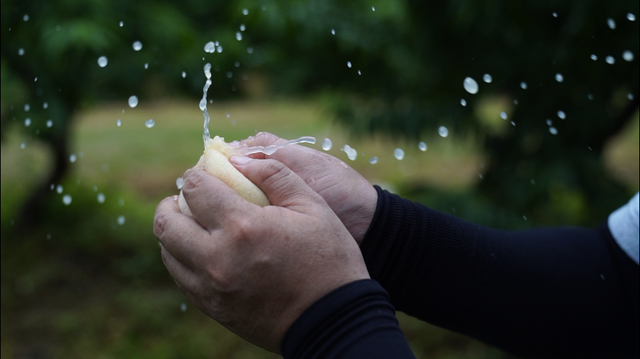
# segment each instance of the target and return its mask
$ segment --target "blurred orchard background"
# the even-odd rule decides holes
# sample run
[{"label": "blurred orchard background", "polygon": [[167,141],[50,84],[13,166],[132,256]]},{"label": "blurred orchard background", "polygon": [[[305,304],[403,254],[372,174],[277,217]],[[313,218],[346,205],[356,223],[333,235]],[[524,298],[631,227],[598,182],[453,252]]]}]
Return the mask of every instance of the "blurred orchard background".
[{"label": "blurred orchard background", "polygon": [[[213,83],[209,91],[210,131],[231,141],[267,130],[287,139],[314,135],[319,141],[312,147],[320,150],[324,137],[333,141],[329,153],[349,163],[372,182],[434,208],[485,225],[509,229],[557,225],[596,226],[638,190],[638,1],[564,1],[278,0],[203,1],[3,0],[1,6],[2,155],[1,160],[1,354],[3,358],[266,358],[275,356],[239,339],[192,307],[174,284],[162,264],[151,224],[155,206],[163,197],[177,193],[175,182],[201,155],[203,117],[198,105],[205,80],[203,65],[213,64]],[[508,358],[507,354],[483,344],[398,314],[405,334],[418,358]],[[357,149],[356,160],[348,160],[344,145]]]}]

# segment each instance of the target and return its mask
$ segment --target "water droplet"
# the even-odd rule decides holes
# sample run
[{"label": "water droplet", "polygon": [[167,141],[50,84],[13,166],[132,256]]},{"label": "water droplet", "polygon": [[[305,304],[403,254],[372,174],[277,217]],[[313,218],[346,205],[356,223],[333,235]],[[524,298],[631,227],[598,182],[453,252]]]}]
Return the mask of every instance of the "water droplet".
[{"label": "water droplet", "polygon": [[400,148],[396,148],[394,151],[394,157],[399,160],[403,160],[405,154],[403,150]]},{"label": "water droplet", "polygon": [[233,77],[233,73],[230,71],[229,70],[226,74],[227,78],[231,78]]},{"label": "water droplet", "polygon": [[566,119],[566,115],[564,111],[561,110],[557,112],[558,119],[559,118],[563,120]]},{"label": "water droplet", "polygon": [[605,278],[604,274],[600,274],[600,278],[603,280],[605,280]]},{"label": "water droplet", "polygon": [[18,50],[18,54],[19,56],[23,56],[25,54],[25,50],[23,48],[19,48]]},{"label": "water droplet", "polygon": [[503,120],[507,120],[508,116],[506,112],[502,111],[501,113],[500,111],[500,116]]},{"label": "water droplet", "polygon": [[72,197],[69,195],[67,194],[63,196],[62,199],[63,204],[68,205],[70,205],[72,201]]},{"label": "water droplet", "polygon": [[331,34],[334,35],[336,34],[335,29],[331,29]]},{"label": "water droplet", "polygon": [[546,123],[548,126],[552,126],[552,121],[551,119],[547,119],[546,122]]},{"label": "water droplet", "polygon": [[376,164],[378,162],[378,158],[375,156],[373,156],[369,161],[370,164]]},{"label": "water droplet", "polygon": [[325,138],[322,142],[322,148],[323,150],[328,151],[332,148],[332,142],[329,138]]},{"label": "water droplet", "polygon": [[593,100],[594,98],[593,94],[588,94],[587,97],[589,100]]},{"label": "water droplet", "polygon": [[470,77],[466,77],[463,82],[463,86],[466,91],[471,94],[476,94],[478,91],[478,85],[476,81]]},{"label": "water droplet", "polygon": [[28,14],[25,14],[23,17],[23,21],[27,22],[28,20],[29,22],[29,18],[30,18]]},{"label": "water droplet", "polygon": [[124,22],[122,21],[119,22],[119,27],[123,27],[124,26]]},{"label": "water droplet", "polygon": [[238,61],[237,60],[234,64],[235,67],[240,67],[240,62]]},{"label": "water droplet", "polygon": [[373,12],[374,11],[375,13],[375,7],[372,6],[371,8]]},{"label": "water droplet", "polygon": [[239,31],[243,31],[243,33],[246,29],[245,25],[243,24],[241,24],[239,28],[241,30]]},{"label": "water droplet", "polygon": [[44,102],[43,105],[43,109],[47,109],[48,107],[48,102]]},{"label": "water droplet", "polygon": [[59,195],[60,194],[63,192],[63,187],[62,185],[58,185],[57,187],[56,185],[56,191]]},{"label": "water droplet", "polygon": [[23,149],[27,146],[26,145],[23,141],[20,145],[20,148]]},{"label": "water droplet", "polygon": [[145,127],[150,128],[154,127],[155,125],[155,121],[153,119],[149,119],[145,121]]},{"label": "water droplet", "polygon": [[513,121],[510,122],[512,126],[516,126],[516,123]]},{"label": "water droplet", "polygon": [[108,62],[108,60],[106,56],[102,56],[98,58],[97,62],[99,66],[99,67],[103,68],[107,66]]},{"label": "water droplet", "polygon": [[49,240],[50,240],[52,236],[51,235],[49,232],[46,236],[46,239]]},{"label": "water droplet", "polygon": [[243,37],[242,38],[242,33],[239,31],[236,32],[236,37],[237,41],[241,41]]},{"label": "water droplet", "polygon": [[[210,79],[211,77],[211,65],[210,63],[206,63],[204,67],[204,73],[207,79]],[[208,85],[206,88],[208,89]]]},{"label": "water droplet", "polygon": [[633,61],[634,57],[634,55],[631,51],[627,50],[625,51],[624,51],[622,56],[624,60],[629,62]]},{"label": "water droplet", "polygon": [[148,63],[145,63],[144,66],[145,69],[148,69],[149,65]]},{"label": "water droplet", "polygon": [[554,18],[557,18],[558,16],[559,15],[555,12],[553,12],[552,15]]},{"label": "water droplet", "polygon": [[186,74],[187,75],[185,71],[182,71],[181,76],[182,74],[182,78],[186,78]]},{"label": "water droplet", "polygon": [[216,46],[214,42],[207,42],[204,47],[204,51],[208,53],[214,53],[216,48]]},{"label": "water droplet", "polygon": [[77,159],[77,156],[75,154],[71,154],[69,158],[69,160],[71,163],[75,163]]},{"label": "water droplet", "polygon": [[445,138],[448,137],[449,133],[448,129],[444,126],[440,126],[438,129],[438,133],[441,137]]},{"label": "water droplet", "polygon": [[427,151],[427,147],[426,143],[421,141],[420,143],[419,141],[418,147],[420,150],[424,152]]},{"label": "water droplet", "polygon": [[353,161],[354,160],[357,158],[357,151],[353,148],[346,144],[345,144],[342,149],[347,155],[348,158]]},{"label": "water droplet", "polygon": [[527,217],[524,215],[523,214],[523,218],[526,222],[527,221]]},{"label": "water droplet", "polygon": [[634,99],[634,95],[632,93],[628,93],[627,96],[627,97],[629,100],[633,100]]},{"label": "water droplet", "polygon": [[137,96],[134,95],[129,97],[128,102],[129,107],[134,108],[138,105],[139,102]]},{"label": "water droplet", "polygon": [[218,54],[219,53],[222,53],[223,51],[223,47],[221,46],[217,46],[216,50]]},{"label": "water droplet", "polygon": [[359,70],[357,71],[358,75],[362,75],[362,74],[361,70]]},{"label": "water droplet", "polygon": [[556,135],[558,134],[558,130],[555,127],[551,126],[550,128],[549,126],[549,131],[552,135]]},{"label": "water droplet", "polygon": [[186,312],[187,307],[186,303],[181,303],[180,308],[181,312]]},{"label": "water droplet", "polygon": [[636,16],[632,13],[628,13],[627,15],[627,19],[630,21],[634,21],[636,20]]},{"label": "water droplet", "polygon": [[478,177],[481,179],[483,179],[483,174],[479,174]]},{"label": "water droplet", "polygon": [[526,82],[525,83],[524,81],[520,83],[520,87],[524,90],[526,90],[528,86]]},{"label": "water droplet", "polygon": [[245,7],[242,11],[242,14],[246,16],[247,15],[249,14],[249,10],[246,8]]},{"label": "water droplet", "polygon": [[615,58],[612,56],[607,56],[605,59],[605,61],[606,63],[611,65],[615,63]]},{"label": "water droplet", "polygon": [[530,181],[532,185],[535,185],[535,179],[531,179]]},{"label": "water droplet", "polygon": [[204,98],[200,100],[199,107],[202,112],[203,111],[206,109],[206,99]]},{"label": "water droplet", "polygon": [[465,99],[461,99],[460,102],[460,103],[462,106],[466,106],[467,104],[466,100]]},{"label": "water droplet", "polygon": [[607,20],[607,24],[609,28],[613,30],[614,29],[616,28],[616,24],[614,20],[612,18],[608,18]]},{"label": "water droplet", "polygon": [[348,68],[352,68],[352,63],[349,61],[347,61],[347,66]]},{"label": "water droplet", "polygon": [[139,51],[141,50],[143,46],[141,42],[139,41],[134,41],[132,45],[134,51]]},{"label": "water droplet", "polygon": [[29,104],[25,104],[24,107],[24,111],[28,112],[30,110],[30,106]]},{"label": "water droplet", "polygon": [[124,206],[125,202],[124,199],[120,198],[118,202],[118,203],[120,206]]},{"label": "water droplet", "polygon": [[176,185],[178,190],[181,190],[183,188],[185,180],[181,177],[178,177],[176,180]]},{"label": "water droplet", "polygon": [[29,127],[31,123],[31,119],[30,118],[26,118],[24,121],[25,126],[28,127]]},{"label": "water droplet", "polygon": [[248,54],[252,54],[254,50],[252,49],[254,48],[249,47],[248,49],[247,47],[247,52]]},{"label": "water droplet", "polygon": [[116,123],[117,127],[119,127],[123,124],[122,123],[121,119],[117,119]]},{"label": "water droplet", "polygon": [[125,216],[121,215],[117,217],[117,223],[120,225],[124,225],[126,220]]},{"label": "water droplet", "polygon": [[51,128],[53,125],[53,121],[50,119],[46,121],[46,126],[47,128]]},{"label": "water droplet", "polygon": [[104,194],[102,193],[98,193],[97,196],[97,202],[101,204],[105,202],[106,198]]},{"label": "water droplet", "polygon": [[491,83],[492,81],[492,76],[488,74],[484,74],[483,77],[483,81],[486,83]]},{"label": "water droplet", "polygon": [[555,76],[555,80],[560,83],[563,82],[564,78],[562,74],[558,73]]},{"label": "water droplet", "polygon": [[598,59],[597,55],[593,54],[591,54],[590,57],[593,61],[596,61]]},{"label": "water droplet", "polygon": [[520,102],[516,99],[514,99],[513,103],[516,105],[520,104],[518,103]]}]

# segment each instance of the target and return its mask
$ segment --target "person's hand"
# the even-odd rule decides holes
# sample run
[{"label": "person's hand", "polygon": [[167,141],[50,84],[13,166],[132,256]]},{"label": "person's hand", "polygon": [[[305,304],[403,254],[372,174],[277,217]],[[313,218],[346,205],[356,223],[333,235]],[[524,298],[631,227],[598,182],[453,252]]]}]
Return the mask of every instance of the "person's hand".
[{"label": "person's hand", "polygon": [[[369,227],[377,206],[377,192],[367,180],[344,162],[330,155],[304,146],[292,145],[280,149],[272,155],[266,155],[258,153],[251,156],[255,158],[273,158],[283,163],[299,176],[315,191],[321,195],[349,231],[359,245]],[[281,145],[287,141],[270,133],[262,132],[239,143],[251,146]]]},{"label": "person's hand", "polygon": [[272,205],[261,207],[248,202],[220,180],[202,170],[193,169],[186,172],[183,193],[193,216],[181,214],[176,196],[165,199],[158,205],[154,220],[154,232],[160,242],[163,262],[182,291],[200,310],[243,338],[270,351],[279,352],[286,331],[307,307],[324,295],[344,284],[369,277],[366,267],[357,244],[325,201],[298,176],[280,162],[272,159],[250,159],[246,157],[232,157],[235,166],[267,195]]}]

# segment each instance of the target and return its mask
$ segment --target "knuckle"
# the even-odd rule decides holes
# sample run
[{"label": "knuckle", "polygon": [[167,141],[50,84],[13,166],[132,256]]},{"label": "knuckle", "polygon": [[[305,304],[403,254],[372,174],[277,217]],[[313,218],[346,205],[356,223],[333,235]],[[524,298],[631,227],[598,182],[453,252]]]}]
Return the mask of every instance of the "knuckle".
[{"label": "knuckle", "polygon": [[182,190],[186,194],[193,191],[195,189],[196,189],[203,180],[203,176],[202,171],[195,171],[195,172],[191,174],[185,179]]},{"label": "knuckle", "polygon": [[157,215],[154,218],[154,224],[153,228],[155,236],[159,239],[163,234],[170,220],[169,217],[170,216],[166,213],[155,214]]}]

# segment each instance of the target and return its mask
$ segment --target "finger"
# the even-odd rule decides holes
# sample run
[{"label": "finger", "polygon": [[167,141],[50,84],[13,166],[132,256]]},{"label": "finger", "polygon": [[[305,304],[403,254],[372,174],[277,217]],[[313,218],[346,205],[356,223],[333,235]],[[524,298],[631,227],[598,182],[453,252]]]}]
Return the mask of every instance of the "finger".
[{"label": "finger", "polygon": [[276,160],[270,159],[252,159],[248,157],[236,156],[232,156],[229,161],[242,173],[265,193],[272,204],[300,211],[307,206],[311,202],[324,202],[321,197],[310,188],[301,178],[282,163]]},{"label": "finger", "polygon": [[156,209],[154,220],[154,233],[160,242],[162,246],[176,258],[187,266],[194,268],[196,263],[195,254],[202,253],[208,244],[206,239],[210,233],[192,218],[181,213],[174,195],[174,197],[169,197],[160,202]]},{"label": "finger", "polygon": [[186,201],[195,220],[203,227],[210,231],[223,228],[228,221],[235,216],[246,216],[249,211],[252,204],[243,199],[237,192],[219,179],[203,170],[188,170],[185,174],[185,181],[182,190]]},{"label": "finger", "polygon": [[194,292],[198,287],[198,276],[192,269],[185,265],[177,259],[165,248],[161,244],[161,257],[164,264],[170,274],[178,286],[183,292],[188,291]]}]

